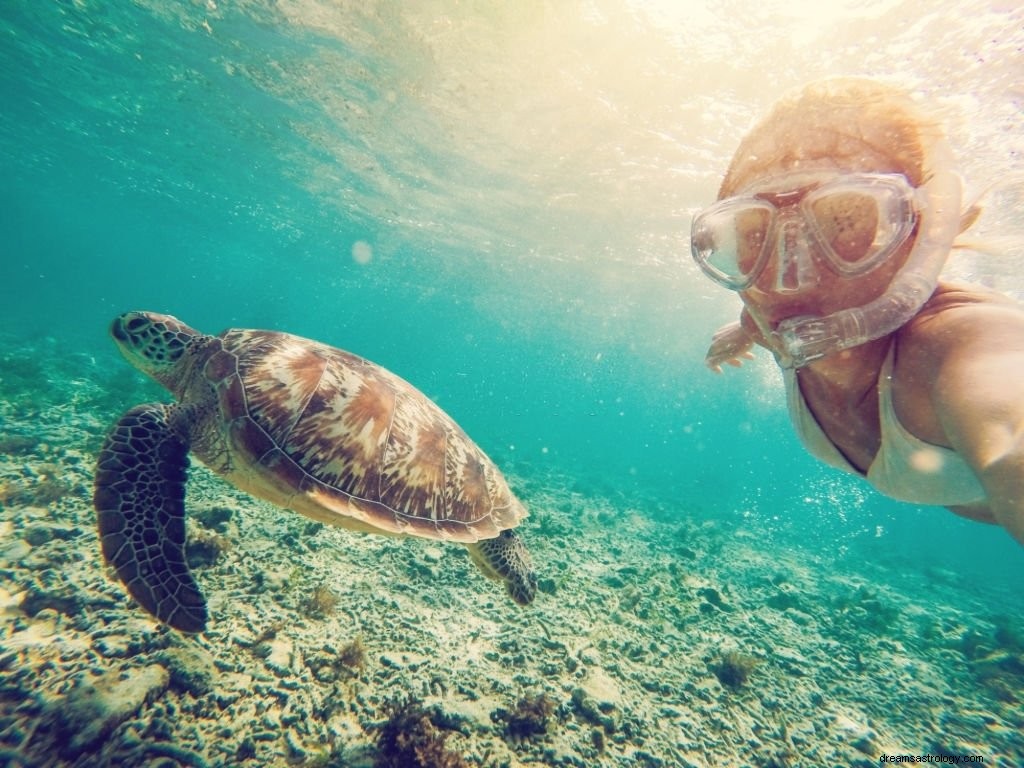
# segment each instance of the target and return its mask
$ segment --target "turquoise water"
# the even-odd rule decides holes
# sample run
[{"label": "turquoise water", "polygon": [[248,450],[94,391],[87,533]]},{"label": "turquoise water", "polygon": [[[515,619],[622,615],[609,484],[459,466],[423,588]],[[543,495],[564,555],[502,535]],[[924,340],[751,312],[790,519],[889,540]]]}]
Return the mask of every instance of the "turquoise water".
[{"label": "turquoise water", "polygon": [[[739,65],[769,51],[739,50],[731,68],[710,34],[633,6],[525,5],[516,13],[435,4],[410,10],[387,2],[357,11],[316,4],[13,3],[2,12],[2,128],[3,326],[16,337],[51,336],[94,356],[99,367],[122,365],[105,335],[109,318],[130,307],[169,312],[210,333],[232,326],[284,329],[353,350],[392,369],[435,397],[499,463],[557,472],[626,496],[698,504],[783,535],[791,530],[825,548],[857,542],[869,556],[876,546],[970,563],[993,547],[987,566],[1019,586],[1024,557],[1001,533],[875,497],[803,455],[786,425],[777,376],[766,360],[719,378],[704,371],[700,360],[711,331],[735,313],[733,299],[698,281],[686,258],[686,214],[707,200],[741,131],[777,92],[798,83],[839,27],[827,25],[761,88]],[[915,37],[890,31],[881,40],[914,53],[902,77],[944,103],[961,135],[969,118],[989,133],[1012,127],[1006,111],[1020,105],[1019,58],[1000,59],[1014,41],[997,9],[971,21],[978,49],[956,51],[977,87],[947,105],[953,62],[933,60],[942,39],[927,36],[943,19],[925,15]],[[1021,140],[1017,129],[993,149],[1010,164]],[[844,71],[845,47],[830,48],[830,71]],[[866,15],[856,22],[881,34],[882,21]],[[689,35],[689,58],[682,58],[676,37]],[[953,112],[976,106],[984,116]]]},{"label": "turquoise water", "polygon": [[[838,5],[832,19],[809,20],[814,4],[573,2],[512,4],[271,2],[47,2],[8,0],[0,11],[0,320],[9,349],[34,344],[84,361],[79,377],[114,382],[126,366],[106,335],[110,319],[129,308],[167,312],[208,333],[228,327],[263,327],[309,336],[363,355],[393,370],[438,401],[509,474],[623,500],[661,525],[692,512],[771,546],[803,548],[825,563],[884,565],[895,573],[943,567],[1018,617],[1024,604],[1024,551],[999,530],[965,522],[943,511],[891,502],[805,456],[788,426],[778,373],[766,357],[717,378],[701,365],[710,334],[737,313],[736,300],[702,281],[687,258],[689,215],[709,200],[743,130],[784,90],[825,74],[871,74],[902,82],[939,106],[973,188],[1020,167],[1022,14],[1009,4],[961,3],[934,14],[902,2]],[[1009,291],[1021,290],[1019,261],[970,262],[967,270]]]}]

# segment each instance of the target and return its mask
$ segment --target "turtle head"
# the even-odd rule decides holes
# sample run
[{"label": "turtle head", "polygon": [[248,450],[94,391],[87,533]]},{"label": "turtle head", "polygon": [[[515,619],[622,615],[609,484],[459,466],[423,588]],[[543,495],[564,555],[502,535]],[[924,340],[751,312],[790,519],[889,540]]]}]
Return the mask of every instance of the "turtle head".
[{"label": "turtle head", "polygon": [[173,391],[173,382],[176,378],[176,367],[191,343],[201,337],[197,331],[171,316],[148,312],[128,312],[117,317],[111,325],[110,332],[123,355],[137,368]]}]

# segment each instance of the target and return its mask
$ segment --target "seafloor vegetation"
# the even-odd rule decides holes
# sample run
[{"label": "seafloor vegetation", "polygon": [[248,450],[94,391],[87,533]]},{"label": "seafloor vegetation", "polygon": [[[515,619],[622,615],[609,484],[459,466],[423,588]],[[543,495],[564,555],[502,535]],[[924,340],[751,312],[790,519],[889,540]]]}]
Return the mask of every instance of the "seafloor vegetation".
[{"label": "seafloor vegetation", "polygon": [[249,499],[198,467],[189,486],[190,560],[211,603],[211,630],[199,638],[161,629],[133,604],[101,565],[90,500],[93,456],[108,425],[123,408],[162,395],[129,371],[104,369],[87,355],[69,356],[48,340],[15,343],[0,343],[0,762],[14,766],[587,766],[875,766],[880,754],[979,754],[987,765],[1024,765],[1024,635],[1016,596],[984,598],[946,571],[888,570],[876,563],[844,568],[807,552],[771,547],[706,515],[697,505],[600,496],[561,478],[511,473],[533,514],[524,530],[542,573],[536,605],[522,610],[476,571],[461,548],[428,541],[387,539],[337,531]]}]

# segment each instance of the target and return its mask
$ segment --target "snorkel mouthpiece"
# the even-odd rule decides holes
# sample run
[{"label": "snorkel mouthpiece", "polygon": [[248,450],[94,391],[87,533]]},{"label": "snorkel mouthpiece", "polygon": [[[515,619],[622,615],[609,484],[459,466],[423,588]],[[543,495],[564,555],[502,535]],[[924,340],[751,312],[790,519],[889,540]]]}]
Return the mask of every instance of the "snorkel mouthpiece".
[{"label": "snorkel mouthpiece", "polygon": [[893,332],[911,319],[934,292],[936,284],[920,274],[910,274],[898,286],[896,280],[882,298],[863,307],[850,308],[825,317],[801,316],[784,320],[772,335],[775,341],[773,351],[780,366],[786,368],[799,368],[824,357],[868,342]]},{"label": "snorkel mouthpiece", "polygon": [[940,272],[947,258],[959,229],[961,194],[961,180],[955,172],[951,153],[946,143],[942,142],[933,149],[933,176],[918,189],[919,228],[916,242],[907,260],[884,293],[864,306],[845,309],[824,317],[799,316],[783,320],[776,329],[765,334],[778,363],[782,368],[799,368],[824,357],[888,335],[912,319],[936,289]]}]

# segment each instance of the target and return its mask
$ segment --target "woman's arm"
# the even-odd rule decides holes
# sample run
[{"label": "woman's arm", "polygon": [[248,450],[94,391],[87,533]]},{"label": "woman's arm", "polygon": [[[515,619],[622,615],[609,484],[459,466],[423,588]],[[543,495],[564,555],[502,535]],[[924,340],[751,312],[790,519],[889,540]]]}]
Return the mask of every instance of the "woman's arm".
[{"label": "woman's arm", "polygon": [[956,306],[935,314],[918,324],[907,339],[915,349],[912,355],[924,352],[931,361],[920,381],[927,386],[934,415],[950,444],[974,470],[986,491],[989,510],[995,521],[1007,529],[1020,543],[1024,545],[1024,310],[1017,305],[980,303]]}]

